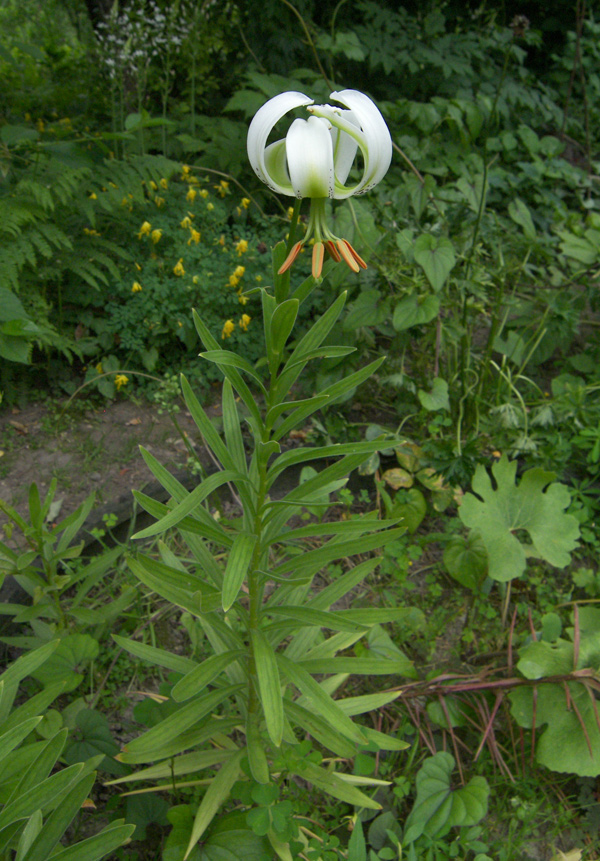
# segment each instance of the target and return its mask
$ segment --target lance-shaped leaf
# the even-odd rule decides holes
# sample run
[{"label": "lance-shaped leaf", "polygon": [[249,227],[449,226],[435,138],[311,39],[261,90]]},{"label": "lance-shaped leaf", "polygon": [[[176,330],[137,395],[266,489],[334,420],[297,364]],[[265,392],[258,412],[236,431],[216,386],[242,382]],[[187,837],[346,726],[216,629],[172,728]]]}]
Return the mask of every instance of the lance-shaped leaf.
[{"label": "lance-shaped leaf", "polygon": [[235,601],[249,569],[251,564],[257,539],[256,535],[245,533],[241,533],[236,536],[229,554],[223,582],[222,605],[224,612],[228,611]]},{"label": "lance-shaped leaf", "polygon": [[292,723],[298,725],[305,732],[312,736],[315,740],[338,756],[348,759],[353,758],[356,753],[356,745],[335,730],[328,721],[297,703],[286,699],[284,705],[286,715]]},{"label": "lance-shaped leaf", "polygon": [[[340,774],[319,767],[311,763],[306,763],[301,770],[296,770],[297,774],[331,796],[360,808],[365,808],[373,810],[380,810],[382,806],[356,787],[344,780]],[[383,781],[373,781],[373,785],[377,785],[378,789],[382,785],[388,785]]]},{"label": "lance-shaped leaf", "polygon": [[416,672],[412,662],[405,656],[393,659],[371,658],[337,657],[332,659],[321,659],[301,661],[299,665],[309,672],[314,674],[345,673],[367,675],[381,675],[396,674],[411,678],[416,678]]},{"label": "lance-shaped leaf", "polygon": [[224,430],[227,447],[235,463],[235,468],[244,475],[247,471],[246,459],[238,412],[230,382],[226,379],[223,384],[223,392],[222,405]]},{"label": "lance-shaped leaf", "polygon": [[285,345],[296,321],[299,305],[298,299],[291,298],[286,300],[278,305],[275,309],[272,316],[270,327],[270,350],[267,357],[271,374],[275,374],[278,370]]},{"label": "lance-shaped leaf", "polygon": [[139,754],[133,754],[123,751],[115,758],[123,763],[136,764],[152,762],[158,759],[173,758],[188,750],[197,748],[214,738],[222,739],[222,734],[227,733],[240,724],[243,718],[238,714],[232,717],[221,718],[217,721],[210,720],[165,741],[160,750],[160,756],[151,751],[144,751]]},{"label": "lance-shaped leaf", "polygon": [[405,824],[404,842],[411,843],[423,834],[433,839],[442,837],[453,827],[472,826],[478,823],[487,812],[489,787],[485,778],[478,776],[473,777],[466,786],[452,790],[450,778],[455,765],[454,759],[449,753],[439,752],[425,761],[416,777],[417,796],[412,810]]},{"label": "lance-shaped leaf", "polygon": [[249,765],[252,776],[257,783],[266,784],[270,783],[270,772],[267,757],[259,730],[258,721],[258,716],[253,713],[249,713],[246,722],[246,736],[248,760]]},{"label": "lance-shaped leaf", "polygon": [[24,856],[24,861],[47,861],[56,846],[74,818],[78,814],[94,783],[96,774],[92,773],[84,776],[66,793],[61,802],[51,814],[35,838]]},{"label": "lance-shaped leaf", "polygon": [[[274,606],[268,610],[271,614],[284,616],[302,625],[309,625],[334,630],[351,632],[366,631],[367,627],[348,619],[344,619],[340,614],[312,609],[304,607],[282,606]],[[268,628],[278,627],[276,622],[275,625],[269,625]]]},{"label": "lance-shaped leaf", "polygon": [[124,825],[122,819],[108,826],[98,834],[60,851],[52,855],[53,861],[99,861],[103,858],[109,857],[114,850],[126,843],[135,830],[135,825]]},{"label": "lance-shaped leaf", "polygon": [[195,751],[140,770],[128,775],[106,782],[106,786],[145,780],[157,780],[193,773],[211,767],[224,761],[231,755],[229,751],[214,750]]},{"label": "lance-shaped leaf", "polygon": [[252,633],[252,644],[260,697],[262,705],[268,734],[275,745],[279,748],[282,739],[284,726],[283,707],[281,685],[277,663],[277,657],[269,642],[261,631],[254,629]]},{"label": "lance-shaped leaf", "polygon": [[161,533],[178,524],[188,515],[194,512],[195,508],[217,489],[228,482],[238,482],[247,480],[244,475],[236,471],[224,470],[207,478],[199,485],[180,503],[158,522],[132,536],[135,539],[145,538]]},{"label": "lance-shaped leaf", "polygon": [[[579,526],[575,517],[564,513],[571,500],[568,488],[564,485],[554,482],[555,475],[540,468],[529,469],[523,476],[519,484],[515,484],[517,461],[510,462],[504,455],[491,469],[497,486],[494,490],[489,474],[481,464],[477,466],[472,485],[474,494],[466,494],[459,509],[459,516],[466,526],[478,530],[488,553],[489,563],[488,575],[493,579],[504,582],[520,576],[525,569],[527,556],[541,558],[557,567],[564,567],[570,563],[570,553],[577,545]],[[516,535],[520,529],[528,532],[532,544],[522,543]]]},{"label": "lance-shaped leaf", "polygon": [[220,606],[220,594],[191,572],[183,572],[148,557],[128,560],[128,564],[135,576],[151,589],[155,591],[167,600],[197,615],[200,611],[209,612]]},{"label": "lance-shaped leaf", "polygon": [[189,843],[184,857],[185,861],[208,827],[221,806],[227,799],[234,784],[238,778],[240,767],[240,762],[246,750],[242,749],[232,753],[229,760],[224,763],[206,791],[196,815]]},{"label": "lance-shaped leaf", "polygon": [[148,754],[153,759],[159,759],[163,757],[163,749],[169,745],[172,739],[190,729],[230,696],[237,692],[243,686],[239,685],[230,685],[201,696],[184,706],[139,737],[127,743],[123,749],[126,753],[138,756]]},{"label": "lance-shaped leaf", "polygon": [[213,362],[221,367],[236,368],[243,371],[253,378],[263,394],[266,395],[266,390],[262,382],[260,375],[250,363],[250,362],[237,354],[223,349],[206,351],[199,354],[200,357]]},{"label": "lance-shaped leaf", "polygon": [[244,655],[246,651],[241,650],[228,651],[217,655],[213,655],[195,667],[176,683],[171,692],[172,698],[177,702],[182,702],[194,695],[201,692],[205,687],[213,681],[234,661]]},{"label": "lance-shaped leaf", "polygon": [[300,449],[285,452],[277,458],[269,468],[267,476],[269,488],[280,473],[291,466],[316,460],[362,453],[368,454],[385,448],[384,439],[366,442],[333,444],[328,446],[310,447],[304,447]]},{"label": "lance-shaped leaf", "polygon": [[339,731],[347,738],[360,744],[365,744],[365,736],[360,727],[353,723],[351,719],[341,710],[337,704],[304,668],[278,653],[277,662],[291,683],[298,688],[303,695],[310,701],[314,709],[329,722],[331,726]]}]

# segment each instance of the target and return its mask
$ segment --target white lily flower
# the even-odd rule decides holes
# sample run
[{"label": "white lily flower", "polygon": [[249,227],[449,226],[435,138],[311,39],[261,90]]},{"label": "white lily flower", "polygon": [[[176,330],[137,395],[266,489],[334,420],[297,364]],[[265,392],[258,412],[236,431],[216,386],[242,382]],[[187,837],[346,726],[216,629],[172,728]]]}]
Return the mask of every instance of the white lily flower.
[{"label": "white lily flower", "polygon": [[[298,92],[286,92],[275,97],[262,106],[253,118],[248,132],[247,147],[249,160],[258,177],[274,191],[285,195],[311,199],[311,211],[305,239],[295,244],[280,270],[280,275],[290,267],[307,241],[314,237],[313,262],[313,276],[320,277],[325,249],[336,260],[344,259],[355,272],[367,266],[348,242],[333,235],[327,227],[325,219],[325,199],[330,198],[342,199],[367,192],[383,178],[390,165],[392,153],[391,136],[381,113],[369,97],[354,89],[331,93],[331,98],[346,109],[329,105],[314,106],[312,98]],[[269,135],[276,123],[291,110],[304,106],[312,114],[307,120],[297,119],[293,121],[284,139],[267,145]],[[346,185],[347,179],[359,148],[363,164],[362,177],[357,183]]]}]

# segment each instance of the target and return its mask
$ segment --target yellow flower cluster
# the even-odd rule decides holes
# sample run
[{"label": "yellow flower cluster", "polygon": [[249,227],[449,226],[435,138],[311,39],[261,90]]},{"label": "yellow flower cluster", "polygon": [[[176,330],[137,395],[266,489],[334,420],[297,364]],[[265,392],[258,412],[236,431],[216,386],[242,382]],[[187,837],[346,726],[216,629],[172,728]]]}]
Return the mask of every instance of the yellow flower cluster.
[{"label": "yellow flower cluster", "polygon": [[140,283],[136,280],[133,284],[131,293],[137,293],[142,291],[142,287]]},{"label": "yellow flower cluster", "polygon": [[160,229],[153,229],[150,235],[152,241],[155,245],[156,244],[158,243],[162,235],[162,230]]},{"label": "yellow flower cluster", "polygon": [[193,203],[198,193],[196,189],[191,186],[190,186],[186,195],[186,199],[191,203]]},{"label": "yellow flower cluster", "polygon": [[190,237],[187,244],[189,245],[193,242],[196,244],[198,244],[200,240],[201,236],[200,232],[192,228],[190,231]]},{"label": "yellow flower cluster", "polygon": [[249,324],[251,320],[250,316],[246,314],[243,314],[239,321],[239,327],[243,330],[241,331],[246,332]]},{"label": "yellow flower cluster", "polygon": [[144,221],[137,235],[140,240],[144,235],[148,235],[151,233],[152,227],[148,221]]},{"label": "yellow flower cluster", "polygon": [[222,336],[221,336],[223,340],[226,338],[230,337],[232,333],[235,329],[235,325],[231,319],[227,319],[225,323],[222,330]]},{"label": "yellow flower cluster", "polygon": [[247,240],[242,239],[238,241],[235,247],[237,252],[238,256],[241,256],[242,254],[247,252],[248,248],[248,244]]},{"label": "yellow flower cluster", "polygon": [[236,209],[236,213],[239,217],[242,213],[242,211],[248,209],[250,202],[251,202],[249,198],[244,197],[241,201],[239,206]]},{"label": "yellow flower cluster", "polygon": [[221,180],[219,184],[215,186],[213,186],[222,199],[229,193],[228,188],[229,190],[229,181]]},{"label": "yellow flower cluster", "polygon": [[185,275],[185,270],[183,264],[183,260],[181,257],[173,269],[174,274],[179,277]]},{"label": "yellow flower cluster", "polygon": [[95,236],[100,237],[102,233],[100,233],[94,229],[87,228],[83,228],[84,235],[85,234],[89,236]]},{"label": "yellow flower cluster", "polygon": [[118,391],[129,382],[128,377],[123,374],[117,374],[115,377],[115,385]]}]

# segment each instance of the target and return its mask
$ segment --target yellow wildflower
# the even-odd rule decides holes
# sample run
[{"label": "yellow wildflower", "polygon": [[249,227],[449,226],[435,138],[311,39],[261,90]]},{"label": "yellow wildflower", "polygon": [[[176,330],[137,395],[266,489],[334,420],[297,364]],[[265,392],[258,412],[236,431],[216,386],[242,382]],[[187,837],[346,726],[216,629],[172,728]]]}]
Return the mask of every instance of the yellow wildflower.
[{"label": "yellow wildflower", "polygon": [[236,214],[239,216],[237,217],[241,216],[242,212],[242,210],[239,206],[237,207],[236,208]]},{"label": "yellow wildflower", "polygon": [[185,229],[186,228],[190,228],[190,230],[192,226],[192,222],[190,217],[189,216],[185,216],[180,223],[180,226]]},{"label": "yellow wildflower", "polygon": [[95,369],[99,375],[103,373],[103,367],[101,362],[95,366]]},{"label": "yellow wildflower", "polygon": [[115,385],[118,391],[129,382],[128,377],[123,374],[117,374],[115,377]]},{"label": "yellow wildflower", "polygon": [[149,183],[150,188],[154,191],[158,191],[158,187],[156,183],[152,180]]},{"label": "yellow wildflower", "polygon": [[124,207],[129,205],[129,201],[128,197],[123,197],[121,201],[121,206],[123,206]]},{"label": "yellow wildflower", "polygon": [[188,176],[190,172],[190,166],[186,164],[185,164],[183,165],[182,166],[182,178],[183,180],[187,179]]},{"label": "yellow wildflower", "polygon": [[229,286],[233,288],[237,287],[240,279],[234,274],[231,274],[229,278]]},{"label": "yellow wildflower", "polygon": [[228,319],[225,323],[223,327],[222,334],[222,339],[230,337],[232,333],[235,329],[235,325],[232,320]]},{"label": "yellow wildflower", "polygon": [[43,119],[39,118],[38,119],[36,123],[36,127],[38,131],[40,133],[44,131],[45,125]]},{"label": "yellow wildflower", "polygon": [[183,324],[179,319],[177,322],[178,327],[182,327],[183,325]]},{"label": "yellow wildflower", "polygon": [[131,293],[137,293],[142,291],[142,287],[140,283],[136,280],[133,284]]},{"label": "yellow wildflower", "polygon": [[196,274],[192,279],[193,284],[197,285],[199,282],[199,278]]},{"label": "yellow wildflower", "polygon": [[241,287],[237,292],[238,300],[241,305],[245,305],[248,301],[248,296],[243,293]]},{"label": "yellow wildflower", "polygon": [[134,265],[137,270],[137,271],[141,271],[142,269],[141,265],[136,262],[135,261]]},{"label": "yellow wildflower", "polygon": [[160,181],[160,186],[165,190],[169,189],[168,188],[168,182],[166,178],[161,178]]},{"label": "yellow wildflower", "polygon": [[102,236],[99,232],[94,229],[87,228],[83,228],[83,232],[87,235],[92,236]]},{"label": "yellow wildflower", "polygon": [[141,239],[143,235],[149,235],[152,229],[151,225],[148,221],[144,221],[138,233],[138,238],[140,238]]},{"label": "yellow wildflower", "polygon": [[242,198],[241,203],[241,207],[244,209],[248,209],[250,202],[251,202],[249,198]]},{"label": "yellow wildflower", "polygon": [[161,207],[165,204],[165,200],[163,197],[157,196],[156,196],[154,200],[155,203],[157,207]]},{"label": "yellow wildflower", "polygon": [[185,270],[183,266],[183,260],[181,257],[173,269],[174,274],[177,276],[182,276],[185,274]]},{"label": "yellow wildflower", "polygon": [[237,252],[238,256],[240,256],[248,250],[248,242],[242,239],[238,241],[235,247]]},{"label": "yellow wildflower", "polygon": [[250,316],[246,314],[243,314],[239,321],[239,326],[242,330],[242,331],[246,332],[249,324],[251,320]]},{"label": "yellow wildflower", "polygon": [[263,278],[261,275],[257,275],[256,277],[255,275],[255,279],[258,283],[262,282]]},{"label": "yellow wildflower", "polygon": [[212,211],[214,208],[214,204],[211,203],[213,202],[209,202],[207,205],[207,207],[208,211]]},{"label": "yellow wildflower", "polygon": [[237,266],[234,272],[234,275],[238,278],[242,278],[245,272],[245,267],[240,265],[238,266]]},{"label": "yellow wildflower", "polygon": [[222,198],[224,198],[228,192],[229,185],[228,181],[221,180],[218,186],[213,186]]},{"label": "yellow wildflower", "polygon": [[110,180],[109,185],[110,187],[116,189],[118,189],[118,185],[111,181]]},{"label": "yellow wildflower", "polygon": [[209,196],[209,192],[207,189],[203,189],[199,191],[200,196],[204,199],[205,199]]},{"label": "yellow wildflower", "polygon": [[162,234],[162,230],[160,229],[154,229],[151,233],[151,237],[153,244],[157,244],[161,238]]},{"label": "yellow wildflower", "polygon": [[97,196],[95,192],[93,192],[89,195],[89,199],[93,200],[97,200]]},{"label": "yellow wildflower", "polygon": [[220,238],[217,240],[217,244],[224,246],[225,244],[225,238],[224,234],[221,234]]},{"label": "yellow wildflower", "polygon": [[186,198],[188,201],[193,203],[197,195],[197,190],[190,186],[187,193]]},{"label": "yellow wildflower", "polygon": [[287,210],[287,216],[290,221],[293,215],[294,209],[293,207],[289,207]]},{"label": "yellow wildflower", "polygon": [[188,246],[189,244],[190,246],[193,241],[197,245],[200,240],[201,236],[200,232],[194,229],[191,229],[190,233],[190,237],[188,241]]}]

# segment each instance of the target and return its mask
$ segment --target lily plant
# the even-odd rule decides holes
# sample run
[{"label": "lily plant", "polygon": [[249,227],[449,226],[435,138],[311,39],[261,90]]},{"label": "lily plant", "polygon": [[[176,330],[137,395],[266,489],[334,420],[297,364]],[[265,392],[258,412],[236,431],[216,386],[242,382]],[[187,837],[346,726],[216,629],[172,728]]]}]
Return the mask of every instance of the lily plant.
[{"label": "lily plant", "polygon": [[[247,146],[249,160],[258,177],[275,192],[301,199],[309,198],[311,202],[309,219],[304,239],[294,244],[279,270],[280,275],[289,269],[306,243],[313,239],[312,275],[320,279],[325,251],[336,261],[344,260],[354,272],[367,265],[347,240],[334,235],[326,224],[325,203],[328,198],[344,199],[367,192],[383,178],[390,165],[392,153],[391,137],[383,116],[370,98],[359,91],[348,89],[331,94],[330,98],[342,106],[314,105],[314,100],[302,93],[293,91],[280,94],[271,99],[258,110],[249,127]],[[291,111],[305,105],[311,116],[307,119],[294,119],[284,139],[267,144],[270,133],[279,120]],[[362,156],[362,176],[358,182],[348,184],[348,178],[359,149]]]}]

